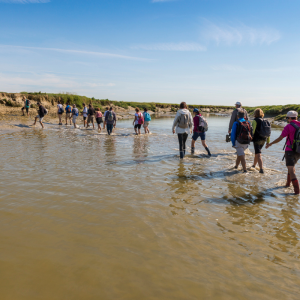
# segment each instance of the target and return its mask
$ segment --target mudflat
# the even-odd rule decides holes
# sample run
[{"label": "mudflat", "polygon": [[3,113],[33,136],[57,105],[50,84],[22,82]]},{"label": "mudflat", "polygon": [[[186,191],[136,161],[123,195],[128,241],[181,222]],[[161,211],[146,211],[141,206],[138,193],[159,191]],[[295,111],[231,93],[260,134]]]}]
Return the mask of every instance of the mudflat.
[{"label": "mudflat", "polygon": [[[213,156],[208,158],[197,140],[195,155],[187,155],[183,161],[179,161],[177,136],[171,133],[172,118],[156,118],[150,124],[151,135],[134,136],[132,121],[119,121],[113,136],[87,129],[75,129],[71,126],[59,126],[50,120],[45,122],[45,130],[28,126],[32,123],[25,118],[0,121],[0,165],[0,287],[2,299],[46,300],[63,299],[234,299],[299,299],[299,248],[300,212],[299,197],[292,194],[292,190],[283,188],[287,169],[282,161],[282,143],[263,151],[265,175],[250,167],[253,161],[253,145],[246,155],[249,172],[245,174],[233,169],[235,153],[230,143],[224,142],[229,118],[209,115],[207,141]],[[273,129],[271,140],[280,135],[281,129]]]}]

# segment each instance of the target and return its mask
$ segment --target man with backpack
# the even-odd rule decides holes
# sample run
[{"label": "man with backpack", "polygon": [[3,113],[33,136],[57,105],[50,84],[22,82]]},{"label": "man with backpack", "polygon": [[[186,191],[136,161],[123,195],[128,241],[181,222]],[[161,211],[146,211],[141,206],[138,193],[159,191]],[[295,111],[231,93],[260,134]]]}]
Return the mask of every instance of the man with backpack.
[{"label": "man with backpack", "polygon": [[206,134],[205,133],[208,129],[208,124],[206,119],[202,116],[197,108],[196,107],[193,111],[194,116],[193,120],[194,126],[194,132],[192,137],[191,148],[191,154],[194,154],[195,150],[195,143],[199,136],[201,139],[201,141],[203,146],[207,152],[210,157],[211,155],[210,151],[205,141]]},{"label": "man with backpack", "polygon": [[188,110],[186,102],[181,102],[179,108],[180,108],[177,112],[173,123],[172,130],[173,134],[177,133],[179,145],[180,159],[183,159],[185,155],[186,149],[186,141],[189,133],[193,134],[192,133],[193,124],[193,120],[190,111]]},{"label": "man with backpack", "polygon": [[64,112],[64,108],[60,101],[58,101],[57,108],[59,110],[57,110],[59,121],[59,125],[62,125],[62,115]]},{"label": "man with backpack", "polygon": [[252,129],[251,123],[247,120],[245,120],[245,116],[244,112],[240,111],[238,111],[238,120],[233,123],[231,134],[232,148],[233,146],[236,150],[237,152],[237,156],[235,168],[236,170],[241,162],[243,168],[243,172],[246,173],[247,171],[246,167],[245,152],[253,138]]},{"label": "man with backpack", "polygon": [[28,98],[27,100],[25,96],[23,96],[24,107],[22,107],[23,116],[25,116],[24,112],[24,108],[26,111],[28,117],[29,115],[30,101]]},{"label": "man with backpack", "polygon": [[285,126],[280,136],[272,142],[266,145],[266,149],[275,144],[286,138],[285,158],[288,171],[286,186],[284,187],[290,187],[291,182],[294,188],[294,192],[297,196],[299,193],[299,183],[296,176],[295,169],[296,164],[300,158],[300,123],[298,120],[297,122],[298,114],[296,111],[288,111],[286,118],[288,124]]},{"label": "man with backpack", "polygon": [[65,109],[66,113],[66,124],[64,125],[68,125],[68,118],[70,122],[70,125],[72,125],[72,108],[69,104],[68,102],[67,105]]},{"label": "man with backpack", "polygon": [[149,126],[151,119],[151,117],[147,110],[147,108],[144,108],[144,114],[143,112],[144,121],[143,128],[144,126],[145,134],[148,133],[148,134],[150,133]]},{"label": "man with backpack", "polygon": [[38,110],[38,114],[35,118],[35,121],[33,125],[34,127],[36,124],[38,118],[39,120],[39,121],[43,129],[44,129],[43,120],[44,117],[48,112],[45,108],[39,101],[37,104],[39,108]]},{"label": "man with backpack", "polygon": [[74,105],[73,103],[72,115],[73,121],[72,119],[74,126],[74,128],[77,128],[76,121],[79,114],[78,108],[77,110],[75,103]]},{"label": "man with backpack", "polygon": [[269,143],[270,141],[271,130],[271,126],[268,120],[263,119],[264,115],[263,111],[259,108],[257,108],[254,112],[254,120],[252,121],[253,133],[253,142],[255,153],[254,163],[252,167],[255,168],[257,162],[260,168],[260,173],[264,173],[263,168],[263,164],[261,155],[261,151],[263,147],[266,142]]},{"label": "man with backpack", "polygon": [[238,113],[239,111],[243,112],[245,117],[244,116],[245,120],[248,120],[248,115],[247,111],[243,108],[242,109],[242,105],[241,102],[236,102],[235,107],[236,105],[236,108],[232,113],[229,125],[229,128],[228,133],[231,134],[231,132],[234,122],[238,121]]},{"label": "man with backpack", "polygon": [[90,127],[89,124],[92,123],[93,127],[93,129],[95,129],[94,120],[95,110],[92,105],[93,104],[89,104],[88,115],[87,124],[87,128]]},{"label": "man with backpack", "polygon": [[108,136],[109,135],[111,134],[114,127],[116,127],[116,117],[115,112],[114,112],[112,107],[110,107],[110,110],[106,112],[105,118],[105,122],[107,127]]}]

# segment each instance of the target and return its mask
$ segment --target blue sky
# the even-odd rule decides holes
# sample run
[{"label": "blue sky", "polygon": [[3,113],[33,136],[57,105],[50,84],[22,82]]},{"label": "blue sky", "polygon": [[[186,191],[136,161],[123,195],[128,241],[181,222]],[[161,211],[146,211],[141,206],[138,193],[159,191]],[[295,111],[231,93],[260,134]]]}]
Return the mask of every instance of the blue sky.
[{"label": "blue sky", "polygon": [[0,91],[13,92],[27,91],[58,92],[66,92],[98,98],[128,101],[151,101],[176,103],[182,101],[193,104],[212,104],[231,105],[237,100],[246,105],[256,105],[299,103],[300,87],[299,83],[300,57],[300,43],[299,39],[300,21],[298,13],[300,9],[300,0],[177,0],[173,1],[145,0],[14,0],[0,0]]}]

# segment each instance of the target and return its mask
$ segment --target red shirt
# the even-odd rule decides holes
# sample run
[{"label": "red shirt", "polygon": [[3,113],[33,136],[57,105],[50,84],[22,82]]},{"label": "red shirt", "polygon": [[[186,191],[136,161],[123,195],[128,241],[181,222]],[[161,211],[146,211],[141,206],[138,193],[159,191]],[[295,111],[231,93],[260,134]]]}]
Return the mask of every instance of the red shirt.
[{"label": "red shirt", "polygon": [[201,116],[200,112],[198,115],[197,115],[193,118],[194,128],[194,132],[199,132],[201,131],[198,131],[199,121],[199,116]]}]

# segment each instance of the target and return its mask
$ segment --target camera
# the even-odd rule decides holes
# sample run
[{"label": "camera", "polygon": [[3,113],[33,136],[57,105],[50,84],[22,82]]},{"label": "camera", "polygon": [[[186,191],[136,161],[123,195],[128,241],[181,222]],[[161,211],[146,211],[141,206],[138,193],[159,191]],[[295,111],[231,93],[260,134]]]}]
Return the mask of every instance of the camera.
[{"label": "camera", "polygon": [[229,142],[231,142],[231,135],[227,134],[226,136],[226,140],[227,144]]}]

